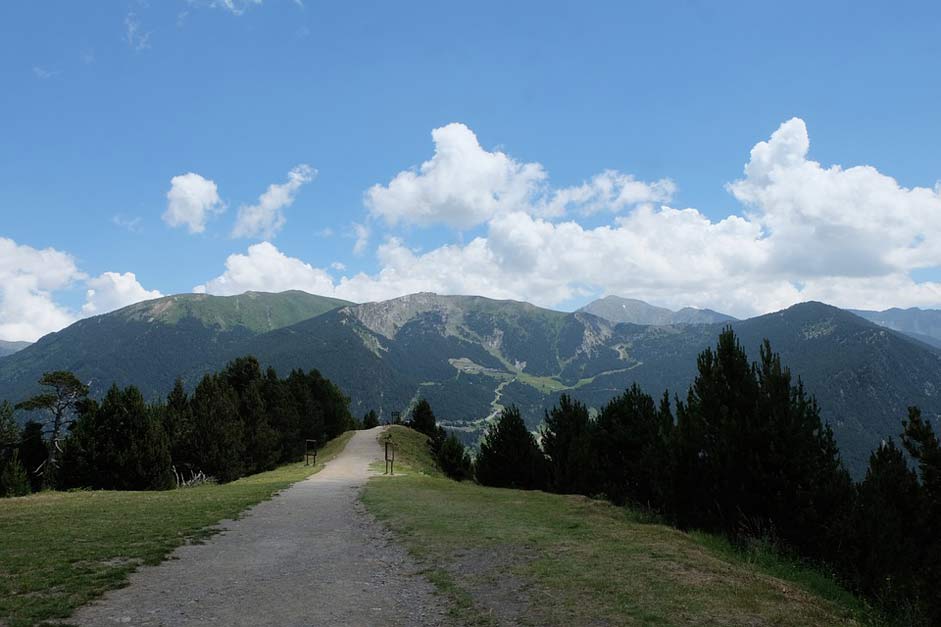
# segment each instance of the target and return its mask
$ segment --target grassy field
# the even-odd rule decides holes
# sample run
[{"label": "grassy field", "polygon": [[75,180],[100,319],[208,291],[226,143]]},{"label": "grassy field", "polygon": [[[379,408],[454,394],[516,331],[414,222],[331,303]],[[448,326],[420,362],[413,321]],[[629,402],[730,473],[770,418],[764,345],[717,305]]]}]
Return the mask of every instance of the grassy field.
[{"label": "grassy field", "polygon": [[372,478],[362,498],[371,512],[387,524],[426,568],[428,577],[454,602],[454,620],[468,624],[613,625],[809,625],[865,624],[865,607],[821,573],[779,558],[763,548],[744,554],[716,536],[684,533],[646,520],[631,511],[581,497],[488,488],[443,479],[422,447],[422,436],[399,428],[395,433],[404,476]]},{"label": "grassy field", "polygon": [[225,484],[157,492],[86,491],[72,492],[48,492],[20,498],[0,499],[0,625],[25,626],[68,617],[72,611],[111,589],[125,585],[128,575],[141,564],[155,564],[165,559],[172,550],[187,541],[198,541],[213,533],[211,527],[220,521],[237,517],[240,512],[315,472],[342,450],[353,433],[349,432],[327,444],[319,453],[317,465],[292,464]]}]

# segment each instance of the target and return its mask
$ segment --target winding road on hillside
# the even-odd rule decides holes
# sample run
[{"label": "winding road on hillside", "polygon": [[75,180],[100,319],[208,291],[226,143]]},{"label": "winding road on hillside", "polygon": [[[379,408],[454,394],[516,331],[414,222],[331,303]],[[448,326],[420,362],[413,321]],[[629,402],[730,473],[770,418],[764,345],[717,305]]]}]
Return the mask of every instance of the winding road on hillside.
[{"label": "winding road on hillside", "polygon": [[404,550],[393,542],[387,530],[368,514],[359,501],[359,493],[370,475],[369,464],[380,459],[381,450],[377,438],[381,428],[355,432],[343,452],[316,474],[249,510],[240,520],[223,522],[223,531],[202,544],[179,547],[169,560],[157,566],[142,568],[131,576],[129,586],[106,594],[102,599],[78,611],[68,622],[87,626],[126,625],[169,626],[209,625],[294,626],[333,625],[443,625],[447,608]]}]

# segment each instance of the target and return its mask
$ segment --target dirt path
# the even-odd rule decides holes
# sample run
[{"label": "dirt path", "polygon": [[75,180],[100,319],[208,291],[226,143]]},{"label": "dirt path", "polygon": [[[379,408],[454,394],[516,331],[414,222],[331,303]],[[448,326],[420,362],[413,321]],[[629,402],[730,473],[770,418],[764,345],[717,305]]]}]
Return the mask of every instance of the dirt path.
[{"label": "dirt path", "polygon": [[380,456],[378,429],[356,432],[343,452],[320,472],[251,509],[241,520],[223,522],[224,532],[211,538],[206,544],[183,546],[174,552],[171,559],[155,567],[144,568],[133,574],[128,587],[108,593],[103,599],[78,611],[68,622],[83,625],[267,625],[290,626],[325,625],[439,625],[445,623],[445,603],[433,594],[433,587],[417,572],[417,567],[400,546],[394,544],[389,533],[366,513],[357,496],[370,474],[369,465]]}]

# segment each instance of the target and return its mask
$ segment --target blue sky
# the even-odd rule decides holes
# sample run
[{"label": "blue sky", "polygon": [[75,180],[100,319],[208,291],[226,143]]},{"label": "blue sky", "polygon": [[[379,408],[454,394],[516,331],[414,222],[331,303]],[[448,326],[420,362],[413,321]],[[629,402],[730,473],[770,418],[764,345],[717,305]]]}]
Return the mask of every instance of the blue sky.
[{"label": "blue sky", "polygon": [[[941,11],[932,3],[612,3],[478,2],[457,6],[435,3],[164,0],[95,2],[7,2],[0,5],[0,117],[0,242],[0,339],[32,339],[84,315],[97,314],[146,296],[204,289],[214,293],[298,287],[361,301],[421,289],[525,299],[567,309],[609,292],[671,306],[706,306],[748,316],[812,298],[848,307],[941,306],[941,195],[941,117]],[[166,220],[173,179],[191,172],[216,191],[178,209],[202,214],[200,223]],[[280,229],[236,228],[240,209],[253,207]],[[771,156],[758,164],[751,150],[761,141]]]}]

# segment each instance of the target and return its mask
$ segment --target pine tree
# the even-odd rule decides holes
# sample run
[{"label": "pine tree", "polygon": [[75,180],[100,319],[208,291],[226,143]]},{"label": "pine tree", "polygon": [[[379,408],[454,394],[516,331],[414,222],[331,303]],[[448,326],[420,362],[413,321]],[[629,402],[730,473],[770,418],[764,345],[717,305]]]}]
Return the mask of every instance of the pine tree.
[{"label": "pine tree", "polygon": [[424,399],[420,399],[410,413],[410,418],[407,424],[411,428],[432,438],[436,437],[437,427],[437,420],[433,411],[428,401]]},{"label": "pine tree", "polygon": [[852,547],[846,567],[851,570],[856,587],[872,598],[879,599],[882,607],[910,614],[909,606],[918,591],[916,583],[920,572],[921,550],[926,537],[923,524],[924,507],[922,491],[915,473],[909,466],[903,452],[890,440],[871,454],[865,478],[858,487],[858,498],[852,526]]},{"label": "pine tree", "polygon": [[43,484],[47,487],[52,487],[55,482],[59,455],[62,445],[63,432],[74,419],[74,414],[79,403],[88,396],[88,387],[80,382],[73,373],[65,371],[44,372],[38,383],[49,390],[17,404],[17,408],[44,414],[44,424],[49,436],[49,443],[46,462],[42,467]]},{"label": "pine tree", "polygon": [[[24,480],[26,476],[19,459],[18,447],[20,440],[19,428],[15,420],[13,406],[4,400],[0,405],[0,496],[19,495],[14,493],[19,489],[14,487],[14,483],[20,480],[21,470]],[[27,481],[26,486],[27,493],[29,489]]]},{"label": "pine tree", "polygon": [[43,427],[40,423],[30,420],[24,425],[21,438],[21,442],[18,451],[21,462],[26,470],[32,491],[37,492],[43,488],[43,471],[48,455],[48,450],[43,434]]},{"label": "pine tree", "polygon": [[[917,464],[924,498],[921,512],[928,529],[933,530],[937,521],[941,519],[941,445],[930,423],[922,418],[921,411],[916,407],[910,407],[907,421],[903,422],[903,429],[902,441],[905,448]],[[941,624],[941,589],[936,585],[941,578],[941,537],[936,533],[923,534],[920,550],[921,555],[919,597],[925,607],[927,624]]]},{"label": "pine tree", "polygon": [[480,445],[480,450],[475,463],[475,470],[478,481],[483,485],[523,489],[543,489],[546,484],[546,476],[545,459],[533,435],[526,427],[517,407],[512,406],[502,411],[497,421],[489,426]]},{"label": "pine tree", "polygon": [[27,495],[32,491],[27,473],[20,460],[18,450],[14,450],[11,457],[5,462],[0,470],[0,496],[5,497],[23,496]]},{"label": "pine tree", "polygon": [[652,397],[646,394],[635,384],[627,391],[604,406],[597,420],[593,448],[601,478],[599,489],[617,504],[630,503],[659,511],[666,505],[670,481],[670,457],[668,447],[673,425],[668,402],[658,408]]},{"label": "pine tree", "polygon": [[199,455],[195,445],[194,420],[189,398],[185,391],[182,379],[177,378],[165,404],[162,408],[163,420],[169,441],[172,463],[177,472],[185,475],[191,475],[198,465]]},{"label": "pine tree", "polygon": [[379,421],[378,416],[375,410],[371,409],[363,416],[362,422],[362,429],[370,429],[379,426]]},{"label": "pine tree", "polygon": [[157,412],[146,404],[139,390],[132,385],[122,390],[113,384],[100,403],[90,402],[83,405],[66,446],[63,458],[63,484],[69,486],[124,490],[165,489],[173,485],[169,442]]},{"label": "pine tree", "polygon": [[239,401],[234,389],[230,386],[224,377],[216,375],[206,375],[199,383],[194,393],[191,404],[194,418],[195,442],[200,461],[199,470],[221,482],[228,482],[238,478],[244,474],[245,468],[244,425],[238,410]]},{"label": "pine tree", "polygon": [[548,475],[548,486],[552,491],[563,493],[589,494],[600,491],[596,481],[593,449],[592,426],[587,407],[567,394],[561,394],[558,405],[546,412],[541,434],[541,445],[547,459]]},{"label": "pine tree", "polygon": [[245,430],[245,447],[247,455],[246,463],[248,472],[255,473],[274,468],[280,456],[278,434],[271,426],[268,419],[268,412],[261,393],[262,385],[260,381],[254,381],[243,393],[240,400],[240,410]]},{"label": "pine tree", "polygon": [[674,443],[676,478],[673,514],[680,525],[723,531],[733,536],[769,536],[820,560],[839,555],[843,529],[852,505],[852,485],[839,457],[831,429],[822,423],[816,402],[805,394],[802,384],[792,385],[791,376],[766,340],[761,350],[761,364],[751,364],[731,329],[726,329],[720,336],[715,352],[708,348],[698,357],[698,374],[684,403],[678,403],[678,421]]},{"label": "pine tree", "polygon": [[463,444],[459,441],[455,435],[449,434],[442,442],[437,453],[437,457],[438,463],[442,470],[448,477],[460,481],[473,477],[473,470],[472,461]]}]

